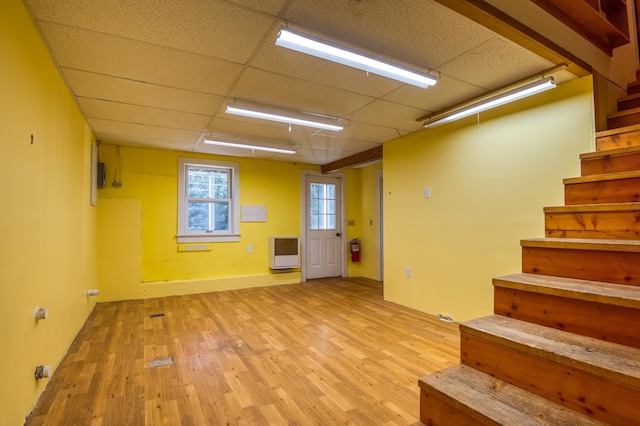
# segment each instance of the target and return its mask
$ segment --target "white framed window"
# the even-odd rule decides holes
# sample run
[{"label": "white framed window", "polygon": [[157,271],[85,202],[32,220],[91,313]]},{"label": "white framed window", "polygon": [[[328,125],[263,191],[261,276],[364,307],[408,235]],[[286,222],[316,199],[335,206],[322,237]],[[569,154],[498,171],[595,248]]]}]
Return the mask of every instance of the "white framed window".
[{"label": "white framed window", "polygon": [[230,242],[239,241],[239,223],[240,213],[239,200],[239,163],[189,158],[179,158],[178,171],[178,230],[177,235],[178,243],[217,242]]}]

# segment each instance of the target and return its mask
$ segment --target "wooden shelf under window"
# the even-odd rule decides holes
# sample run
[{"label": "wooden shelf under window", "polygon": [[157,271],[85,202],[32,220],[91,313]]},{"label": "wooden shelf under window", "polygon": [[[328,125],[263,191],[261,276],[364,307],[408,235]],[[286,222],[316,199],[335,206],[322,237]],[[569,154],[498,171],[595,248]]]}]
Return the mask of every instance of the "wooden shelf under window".
[{"label": "wooden shelf under window", "polygon": [[614,48],[621,46],[630,42],[626,0],[530,0],[536,4],[581,35],[611,57]]}]

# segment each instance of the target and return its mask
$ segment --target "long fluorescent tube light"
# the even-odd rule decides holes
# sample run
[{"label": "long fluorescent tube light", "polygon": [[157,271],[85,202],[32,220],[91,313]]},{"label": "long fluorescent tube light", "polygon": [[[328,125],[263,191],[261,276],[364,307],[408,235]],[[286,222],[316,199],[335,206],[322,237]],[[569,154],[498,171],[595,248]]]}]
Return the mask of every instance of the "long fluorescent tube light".
[{"label": "long fluorescent tube light", "polygon": [[301,126],[310,127],[334,131],[338,131],[343,130],[343,126],[331,124],[319,121],[294,117],[278,113],[262,111],[249,107],[245,107],[228,104],[226,110],[226,112],[230,114],[279,122],[290,124],[296,124]]},{"label": "long fluorescent tube light", "polygon": [[459,111],[454,111],[450,114],[448,114],[441,118],[436,118],[425,122],[423,126],[425,128],[433,127],[478,113],[486,110],[518,100],[556,87],[553,77],[548,77],[543,79],[497,95],[477,103],[468,106]]},{"label": "long fluorescent tube light", "polygon": [[297,152],[294,150],[284,149],[268,147],[262,146],[228,142],[220,141],[205,139],[204,142],[205,144],[212,145],[235,148],[247,149],[285,154],[294,154]]},{"label": "long fluorescent tube light", "polygon": [[[406,66],[394,65],[392,61],[387,62],[355,52],[356,48],[350,49],[335,46],[303,34],[294,32],[283,28],[280,31],[276,39],[275,44],[290,49],[359,69],[403,82],[409,84],[424,88],[434,85],[437,81],[436,78],[424,72],[420,72],[413,70]],[[372,53],[372,56],[380,56],[380,55]]]}]

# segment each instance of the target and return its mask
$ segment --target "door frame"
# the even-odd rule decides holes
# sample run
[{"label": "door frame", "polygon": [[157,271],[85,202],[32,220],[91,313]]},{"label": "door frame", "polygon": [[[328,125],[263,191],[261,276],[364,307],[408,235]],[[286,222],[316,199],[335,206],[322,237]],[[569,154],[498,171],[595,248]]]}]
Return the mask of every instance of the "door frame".
[{"label": "door frame", "polygon": [[378,263],[378,281],[384,281],[384,216],[383,211],[384,207],[383,198],[384,200],[383,193],[384,190],[383,185],[383,168],[376,171],[376,178],[377,186],[376,190],[377,196],[377,221],[378,225],[377,230]]},{"label": "door frame", "polygon": [[346,228],[346,177],[344,173],[339,173],[323,174],[319,171],[307,170],[302,170],[300,187],[301,193],[301,222],[301,259],[305,259],[301,263],[301,282],[306,282],[306,278],[307,258],[306,253],[307,231],[307,223],[308,219],[307,210],[307,190],[306,185],[307,177],[312,176],[338,178],[340,186],[340,194],[341,208],[337,218],[341,227],[341,240],[339,256],[340,256],[340,268],[342,277],[347,277],[347,264],[345,261],[345,255],[346,251],[345,246]]}]

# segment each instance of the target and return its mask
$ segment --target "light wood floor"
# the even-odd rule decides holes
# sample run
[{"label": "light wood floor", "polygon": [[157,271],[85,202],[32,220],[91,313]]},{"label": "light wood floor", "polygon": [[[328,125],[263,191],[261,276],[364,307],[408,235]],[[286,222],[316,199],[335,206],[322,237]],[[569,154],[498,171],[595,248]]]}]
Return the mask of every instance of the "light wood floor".
[{"label": "light wood floor", "polygon": [[[364,279],[326,279],[300,284],[133,301],[98,304],[54,375],[26,425],[280,425],[334,425],[338,424],[407,425],[417,421],[419,414],[418,377],[459,362],[459,333],[455,324],[448,324],[422,313],[382,300],[382,283]],[[174,365],[150,367],[151,360],[172,356]]]}]

